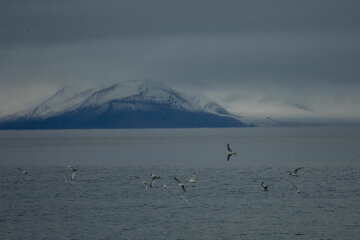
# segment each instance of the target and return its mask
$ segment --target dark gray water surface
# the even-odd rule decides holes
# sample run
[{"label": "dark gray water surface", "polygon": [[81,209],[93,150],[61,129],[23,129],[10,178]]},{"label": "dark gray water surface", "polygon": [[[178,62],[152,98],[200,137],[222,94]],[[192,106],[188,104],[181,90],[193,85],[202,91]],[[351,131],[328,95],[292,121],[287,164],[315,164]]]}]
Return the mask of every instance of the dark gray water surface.
[{"label": "dark gray water surface", "polygon": [[[246,129],[89,130],[73,131],[0,131],[0,239],[226,239],[357,239],[360,233],[360,131],[356,128],[254,128]],[[151,173],[162,176],[149,191],[145,193],[143,184],[133,175],[148,181]],[[226,143],[230,143],[237,155],[226,162]],[[75,180],[70,182],[67,165],[79,167]],[[299,173],[300,177],[290,177],[288,171],[300,166],[304,167]],[[174,180],[173,175],[184,181],[187,192],[183,192]],[[197,183],[192,185],[187,181],[193,172],[197,172]],[[261,181],[270,186],[270,191],[262,192]],[[307,194],[298,194],[291,182]],[[15,167],[20,167],[29,172],[26,176]],[[164,183],[168,186],[165,190]]]}]

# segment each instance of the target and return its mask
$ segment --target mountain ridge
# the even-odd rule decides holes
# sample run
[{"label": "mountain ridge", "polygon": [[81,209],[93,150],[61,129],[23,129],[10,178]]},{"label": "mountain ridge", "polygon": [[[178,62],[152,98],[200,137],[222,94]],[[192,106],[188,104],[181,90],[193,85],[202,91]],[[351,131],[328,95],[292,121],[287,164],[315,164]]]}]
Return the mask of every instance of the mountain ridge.
[{"label": "mountain ridge", "polygon": [[[69,88],[64,87],[56,92],[55,94],[28,111],[24,111],[2,121],[0,121],[0,129],[68,129],[72,128],[76,129],[91,128],[164,128],[219,127],[247,127],[251,126],[240,121],[215,102],[209,103],[209,108],[200,105],[192,100],[184,94],[176,91],[162,83],[149,80],[130,80],[121,82],[102,88],[93,88],[82,91],[78,93]],[[221,111],[218,115],[216,110]]]}]

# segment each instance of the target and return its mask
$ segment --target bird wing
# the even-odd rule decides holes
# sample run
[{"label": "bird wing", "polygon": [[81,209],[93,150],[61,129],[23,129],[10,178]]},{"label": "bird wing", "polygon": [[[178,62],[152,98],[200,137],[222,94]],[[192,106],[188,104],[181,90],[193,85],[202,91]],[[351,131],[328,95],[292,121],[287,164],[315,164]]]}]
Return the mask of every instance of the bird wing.
[{"label": "bird wing", "polygon": [[229,161],[231,156],[232,156],[232,154],[228,154],[227,157],[227,161]]},{"label": "bird wing", "polygon": [[191,182],[195,182],[196,181],[195,178],[195,172],[189,179],[188,181]]},{"label": "bird wing", "polygon": [[228,151],[232,152],[232,149],[230,148],[230,144],[227,144],[227,147]]},{"label": "bird wing", "polygon": [[182,188],[184,192],[185,191],[186,192],[185,186],[183,184]]},{"label": "bird wing", "polygon": [[75,172],[73,171],[71,175],[71,180],[74,180],[75,176]]},{"label": "bird wing", "polygon": [[304,167],[300,167],[294,170],[295,175],[298,171],[299,170],[303,168]]},{"label": "bird wing", "polygon": [[181,181],[174,176],[174,179],[179,183],[183,183]]},{"label": "bird wing", "polygon": [[136,178],[140,180],[141,179],[137,176],[133,176]]},{"label": "bird wing", "polygon": [[154,183],[156,179],[157,178],[152,178],[151,183],[150,181],[150,186],[151,188]]}]

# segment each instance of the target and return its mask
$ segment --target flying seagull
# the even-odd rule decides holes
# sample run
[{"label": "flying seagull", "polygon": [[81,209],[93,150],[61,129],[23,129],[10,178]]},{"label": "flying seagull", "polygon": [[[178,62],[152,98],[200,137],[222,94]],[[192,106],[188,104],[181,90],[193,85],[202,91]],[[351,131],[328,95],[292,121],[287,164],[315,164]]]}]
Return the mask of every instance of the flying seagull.
[{"label": "flying seagull", "polygon": [[272,185],[265,186],[263,181],[262,180],[261,186],[262,186],[264,191],[268,191],[269,189],[268,188]]},{"label": "flying seagull", "polygon": [[299,175],[298,176],[297,172],[304,167],[298,167],[300,168],[296,168],[293,172],[289,172],[289,175],[298,177]]},{"label": "flying seagull", "polygon": [[231,156],[234,155],[236,155],[236,152],[233,152],[231,148],[230,149],[230,144],[227,144],[227,150],[228,148],[227,157],[227,161],[229,161]]},{"label": "flying seagull", "polygon": [[195,177],[196,173],[193,173],[191,177],[190,177],[188,181],[191,183],[196,183]]},{"label": "flying seagull", "polygon": [[155,182],[156,179],[160,179],[160,176],[157,176],[153,174],[150,175],[151,179],[150,186],[151,188],[152,186]]},{"label": "flying seagull", "polygon": [[23,170],[23,169],[18,167],[17,170],[21,171],[23,175],[27,175],[29,173],[27,171]]},{"label": "flying seagull", "polygon": [[308,194],[300,190],[299,190],[297,186],[291,182],[290,182],[292,185],[296,190],[298,194],[303,194],[308,195]]},{"label": "flying seagull", "polygon": [[178,183],[178,185],[182,188],[185,193],[186,191],[186,190],[183,182],[182,182],[174,176],[174,178]]},{"label": "flying seagull", "polygon": [[142,180],[137,176],[133,176],[136,178],[140,180],[140,182],[141,180],[143,185],[144,183],[146,193],[148,190],[147,182],[143,180]]},{"label": "flying seagull", "polygon": [[67,167],[71,170],[71,178],[69,179],[74,180],[75,178],[75,173],[78,169],[78,168],[70,166]]}]

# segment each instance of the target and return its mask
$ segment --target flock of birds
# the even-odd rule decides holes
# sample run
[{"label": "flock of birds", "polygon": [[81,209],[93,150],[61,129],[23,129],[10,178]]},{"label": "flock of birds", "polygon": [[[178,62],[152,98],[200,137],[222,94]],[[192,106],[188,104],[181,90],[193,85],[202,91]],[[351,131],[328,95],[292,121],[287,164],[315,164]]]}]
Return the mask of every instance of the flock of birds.
[{"label": "flock of birds", "polygon": [[[290,176],[299,177],[298,172],[299,170],[303,168],[304,167],[298,167],[300,168],[296,168],[294,171],[290,172],[289,173]],[[306,192],[302,191],[291,181],[290,182],[297,192],[298,194],[302,194],[309,195]],[[270,186],[272,185],[267,185],[267,187],[264,183],[264,180],[263,182],[262,180],[261,185],[264,191],[268,191]]]},{"label": "flock of birds", "polygon": [[[150,181],[149,186],[147,181],[142,179],[137,176],[133,176],[137,179],[141,181],[141,182],[144,186],[146,192],[149,190],[148,185],[151,189],[152,188],[156,180],[161,178],[161,177],[157,175],[151,174],[150,177]],[[76,180],[75,179],[76,172],[79,168],[71,166],[67,166],[67,167],[70,171],[70,181]],[[231,149],[230,144],[227,144],[227,161],[230,161],[231,156],[236,155],[236,152],[235,152]],[[185,192],[187,192],[185,187],[185,183],[179,179],[175,176],[174,175],[173,179],[177,182],[179,187]],[[299,170],[303,169],[303,167],[299,167],[294,170],[295,171],[289,172],[289,175],[295,177],[299,177],[299,173],[298,175]],[[197,182],[195,178],[196,173],[194,172],[190,178],[189,177],[188,182],[192,184],[196,184]],[[302,191],[291,181],[290,182],[297,192],[299,194],[303,194],[307,195],[308,194]],[[269,187],[272,185],[265,185],[264,181],[261,182],[261,186],[263,189],[263,191],[269,191]],[[21,171],[23,175],[27,175],[29,173],[21,168],[17,168],[17,170]],[[67,177],[64,174],[64,179],[67,184],[68,182]],[[167,188],[166,182],[165,184],[164,182],[162,187]]]},{"label": "flock of birds", "polygon": [[[235,152],[231,149],[230,144],[227,144],[227,153],[226,151],[227,157],[227,161],[230,161],[231,156],[236,155],[236,152]],[[184,192],[186,192],[185,183],[179,179],[175,176],[174,175],[173,179],[177,182],[179,187],[181,187]],[[160,179],[160,176],[155,175],[151,173],[150,177],[151,179],[149,185],[151,189],[153,185],[154,184],[156,179]],[[300,167],[293,170],[295,171],[289,172],[289,175],[295,177],[299,177],[299,176],[298,172],[304,167]],[[133,176],[137,179],[141,181],[145,188],[146,193],[147,192],[149,188],[148,189],[148,184],[146,180],[142,180],[139,176]],[[303,191],[301,191],[291,180],[290,182],[297,192],[299,194],[303,194],[307,195],[308,194]],[[194,184],[196,183],[195,177],[196,173],[193,173],[191,177],[188,180],[189,183]],[[261,184],[263,191],[269,191],[269,187],[272,185],[265,185],[263,180]],[[165,184],[164,182],[162,187],[167,188],[166,182]]]},{"label": "flock of birds", "polygon": [[[227,153],[226,151],[227,157],[227,161],[230,161],[231,156],[236,155],[236,152],[235,152],[231,149],[230,144],[227,144]],[[177,182],[179,187],[181,187],[184,192],[186,192],[185,183],[177,178],[178,177],[174,176],[174,180]],[[150,175],[151,179],[150,183],[149,185],[151,189],[156,179],[160,179],[160,176],[159,176],[152,174]],[[289,175],[295,177],[299,177],[299,173],[298,175],[299,170],[303,169],[303,167],[299,167],[294,170],[295,171],[289,172]],[[142,180],[139,176],[133,176],[136,178],[141,181],[145,188],[146,193],[147,192],[149,188],[146,180]],[[299,194],[303,194],[307,195],[308,194],[302,191],[291,181],[290,182],[297,192]],[[193,173],[191,177],[188,180],[189,183],[194,184],[196,183],[195,177],[196,173]],[[261,184],[263,191],[269,191],[269,187],[272,185],[265,185],[263,180]],[[165,182],[163,185],[164,188],[168,188]]]},{"label": "flock of birds", "polygon": [[[181,187],[184,192],[187,192],[185,188],[185,183],[180,180],[175,176],[174,175],[173,179],[177,182],[179,187]],[[153,185],[154,184],[156,179],[160,179],[160,176],[159,176],[152,174],[150,175],[151,179],[150,183],[149,185],[151,189]],[[137,176],[133,176],[136,178],[140,180],[145,187],[145,190],[147,193],[148,189],[148,185],[146,180],[142,180]],[[189,178],[188,182],[195,184],[196,182],[195,177],[196,173],[193,173],[191,177]],[[167,188],[167,184],[165,183],[163,183],[163,187],[166,188]]]}]

